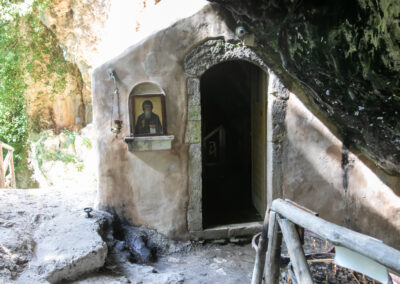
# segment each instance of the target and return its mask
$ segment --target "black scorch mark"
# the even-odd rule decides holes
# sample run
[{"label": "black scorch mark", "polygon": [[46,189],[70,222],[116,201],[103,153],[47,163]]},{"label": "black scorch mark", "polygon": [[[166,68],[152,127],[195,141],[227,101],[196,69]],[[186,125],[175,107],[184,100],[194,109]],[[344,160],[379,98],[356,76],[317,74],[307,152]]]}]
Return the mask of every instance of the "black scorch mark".
[{"label": "black scorch mark", "polygon": [[348,172],[350,167],[349,158],[349,151],[346,146],[343,145],[342,148],[342,154],[341,167],[343,172],[342,175],[342,184],[345,191],[347,191],[349,184],[349,174]]}]

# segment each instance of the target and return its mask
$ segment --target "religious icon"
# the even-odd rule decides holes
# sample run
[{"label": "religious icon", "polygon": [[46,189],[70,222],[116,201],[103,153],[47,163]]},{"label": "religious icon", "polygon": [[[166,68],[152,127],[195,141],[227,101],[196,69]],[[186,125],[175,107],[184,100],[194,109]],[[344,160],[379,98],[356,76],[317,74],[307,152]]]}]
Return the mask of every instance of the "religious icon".
[{"label": "religious icon", "polygon": [[165,128],[165,112],[164,95],[141,95],[133,96],[131,101],[134,121],[133,122],[133,132],[135,136],[140,136],[163,135],[166,133]]}]

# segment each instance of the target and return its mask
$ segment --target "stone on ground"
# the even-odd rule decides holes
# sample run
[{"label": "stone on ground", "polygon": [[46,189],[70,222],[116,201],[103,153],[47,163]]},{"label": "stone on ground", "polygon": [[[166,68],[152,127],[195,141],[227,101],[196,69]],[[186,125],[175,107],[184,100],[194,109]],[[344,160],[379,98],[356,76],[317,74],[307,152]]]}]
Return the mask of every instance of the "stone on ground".
[{"label": "stone on ground", "polygon": [[40,280],[55,283],[61,280],[72,280],[76,279],[83,274],[94,271],[103,266],[107,255],[107,245],[99,234],[100,228],[105,219],[99,215],[94,215],[93,218],[88,219],[79,211],[76,210],[67,215],[58,216],[45,222],[40,225],[34,235],[34,239],[38,240],[33,259],[30,264],[30,268],[26,273],[21,276],[20,281]]}]

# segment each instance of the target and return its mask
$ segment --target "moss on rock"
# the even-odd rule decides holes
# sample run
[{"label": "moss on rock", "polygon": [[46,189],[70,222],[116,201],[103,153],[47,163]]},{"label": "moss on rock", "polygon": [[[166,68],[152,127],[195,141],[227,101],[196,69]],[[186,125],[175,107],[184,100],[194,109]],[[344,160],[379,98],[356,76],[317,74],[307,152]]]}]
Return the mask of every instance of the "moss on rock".
[{"label": "moss on rock", "polygon": [[[347,147],[356,148],[370,157],[390,174],[400,174],[400,7],[400,2],[395,0],[373,1],[362,0],[356,1],[347,1],[343,0],[326,2],[310,1],[270,0],[265,3],[255,0],[250,1],[238,0],[211,0],[223,5],[231,11],[238,22],[245,22],[256,36],[258,48],[263,48],[266,55],[271,57],[271,52],[278,59],[272,69],[282,69],[294,80],[305,88],[311,101],[337,126]],[[277,74],[283,74],[278,70]]]}]

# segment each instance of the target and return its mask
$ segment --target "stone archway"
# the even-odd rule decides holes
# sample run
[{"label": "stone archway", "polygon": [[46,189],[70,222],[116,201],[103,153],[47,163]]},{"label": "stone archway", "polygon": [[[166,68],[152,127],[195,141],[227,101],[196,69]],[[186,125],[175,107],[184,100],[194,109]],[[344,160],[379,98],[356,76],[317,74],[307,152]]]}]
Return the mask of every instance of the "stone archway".
[{"label": "stone archway", "polygon": [[[242,60],[247,61],[261,68],[269,77],[268,84],[267,139],[267,147],[268,157],[266,162],[267,166],[267,197],[268,203],[275,198],[280,197],[282,192],[281,185],[281,153],[285,130],[284,122],[286,111],[286,103],[289,93],[282,85],[279,80],[258,55],[254,51],[238,42],[227,42],[221,38],[208,40],[194,48],[186,55],[184,62],[184,69],[187,76],[187,86],[188,110],[185,139],[185,143],[189,144],[189,200],[187,214],[188,231],[195,237],[208,238],[232,236],[233,232],[229,229],[225,232],[221,232],[221,236],[216,236],[213,234],[207,235],[203,233],[202,200],[202,170],[201,135],[201,122],[200,77],[210,68],[215,65],[226,61],[235,60]],[[256,231],[260,228],[252,228]]]}]

